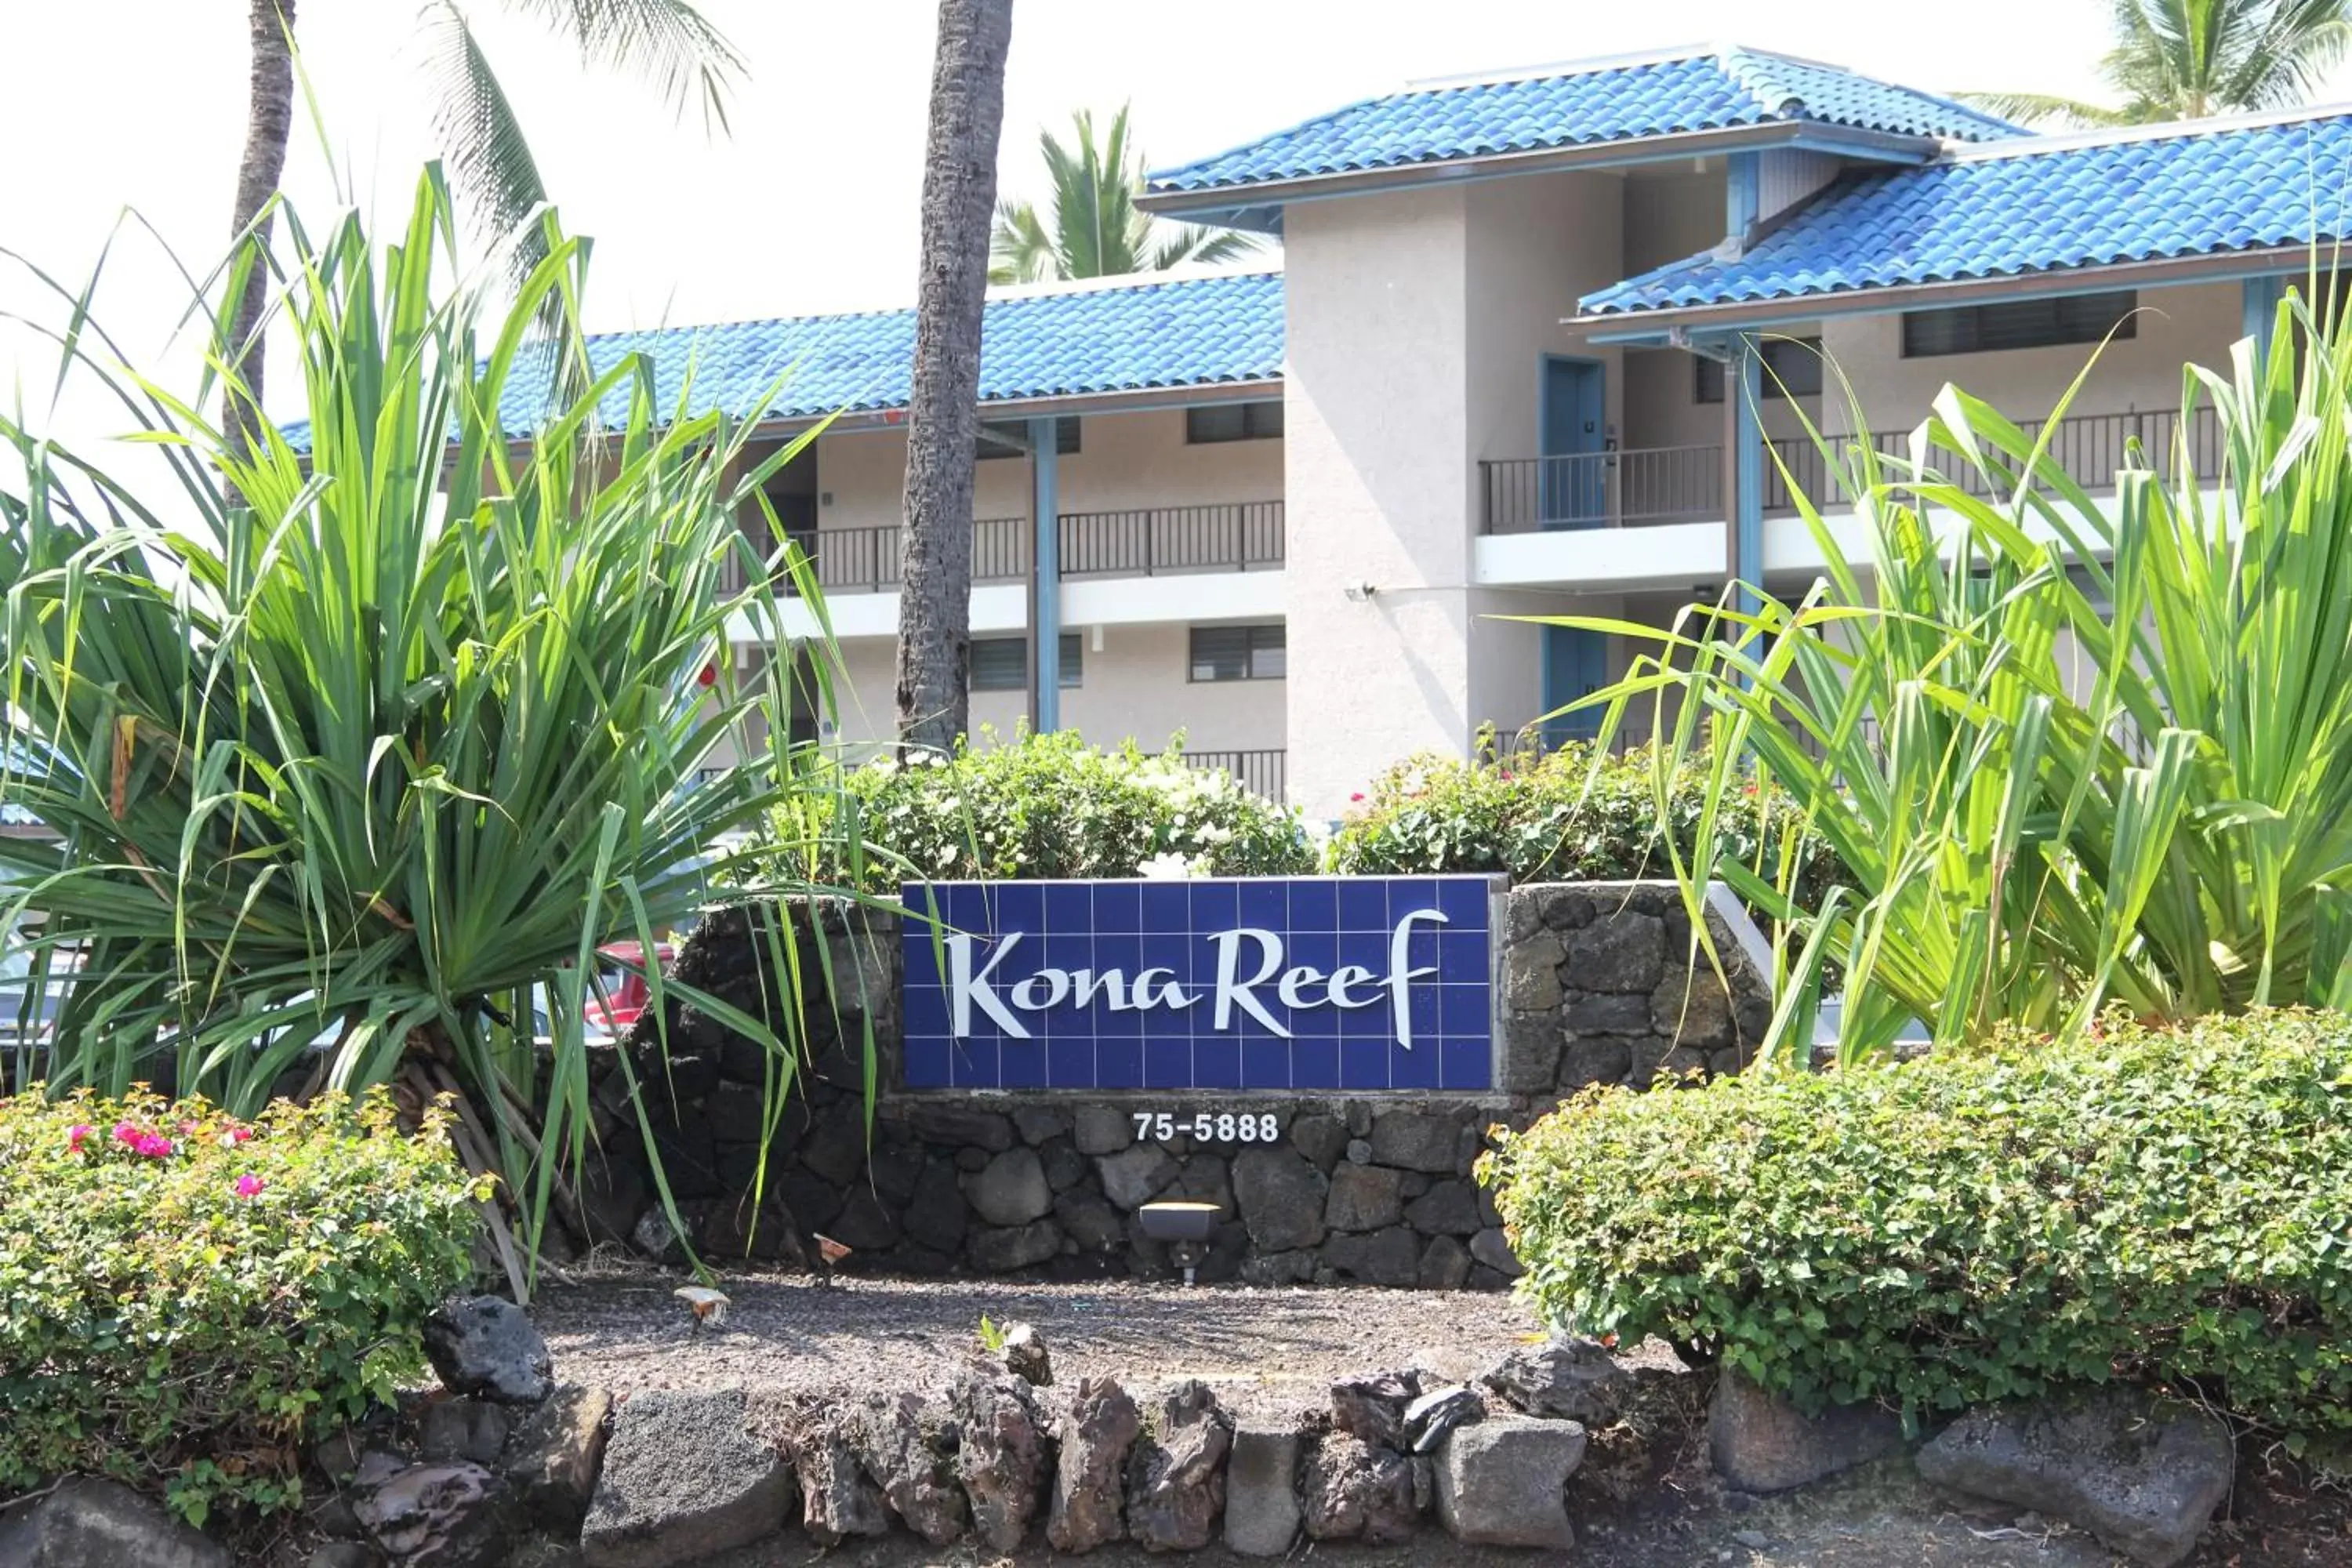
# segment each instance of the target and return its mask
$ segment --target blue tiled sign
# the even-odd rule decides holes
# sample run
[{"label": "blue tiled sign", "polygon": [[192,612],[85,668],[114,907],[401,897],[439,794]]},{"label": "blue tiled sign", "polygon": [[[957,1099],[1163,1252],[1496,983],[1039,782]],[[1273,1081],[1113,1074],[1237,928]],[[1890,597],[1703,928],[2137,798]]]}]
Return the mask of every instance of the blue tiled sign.
[{"label": "blue tiled sign", "polygon": [[1494,1087],[1494,884],[1475,877],[908,884],[903,891],[911,916],[935,910],[938,923],[910,917],[905,927],[904,1084],[910,1089],[1256,1090],[1481,1092]]}]

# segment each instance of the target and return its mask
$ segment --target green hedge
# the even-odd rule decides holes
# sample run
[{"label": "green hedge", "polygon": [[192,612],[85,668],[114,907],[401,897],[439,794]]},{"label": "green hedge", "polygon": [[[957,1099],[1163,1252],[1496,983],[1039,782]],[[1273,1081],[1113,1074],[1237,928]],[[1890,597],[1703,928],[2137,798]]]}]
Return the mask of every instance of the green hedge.
[{"label": "green hedge", "polygon": [[[1541,756],[1495,756],[1490,747],[1474,762],[1425,753],[1391,767],[1350,805],[1331,845],[1333,865],[1340,872],[1373,875],[1502,871],[1523,882],[1671,877],[1671,864],[1661,847],[1653,752],[1646,748],[1618,755],[1600,754],[1584,743],[1571,742]],[[1748,794],[1718,831],[1722,849],[1748,863],[1772,868],[1797,818],[1784,797]],[[1704,755],[1676,773],[1664,821],[1684,846],[1691,844],[1705,794]],[[1818,841],[1806,841],[1805,900],[1817,899],[1832,865]]]},{"label": "green hedge", "polygon": [[[1223,772],[1197,770],[1173,756],[1146,755],[1131,743],[1116,751],[1097,751],[1072,731],[960,748],[953,756],[879,761],[845,772],[833,811],[822,822],[795,818],[776,823],[776,843],[797,873],[814,872],[823,881],[894,894],[902,880],[1132,877],[1158,856],[1180,857],[1202,875],[1241,876],[1304,874],[1315,870],[1318,854],[1297,815],[1246,790]],[[863,852],[852,858],[842,847],[854,838]]]},{"label": "green hedge", "polygon": [[225,1501],[273,1510],[299,1501],[299,1463],[306,1437],[384,1401],[424,1371],[420,1326],[433,1306],[467,1282],[479,1187],[457,1163],[436,1111],[420,1133],[403,1135],[388,1099],[299,1108],[280,1101],[254,1122],[238,1122],[199,1102],[167,1104],[157,1098],[47,1100],[35,1093],[0,1101],[0,1494],[28,1488],[66,1472],[104,1473],[163,1492],[176,1510],[196,1523]]},{"label": "green hedge", "polygon": [[1549,1321],[1575,1331],[1700,1345],[1803,1408],[1874,1399],[1919,1415],[2113,1376],[2191,1384],[2305,1453],[2352,1449],[2352,1021],[2339,1015],[2279,1012],[2204,1021],[2174,1033],[2114,1024],[2068,1046],[2009,1037],[1994,1050],[1843,1072],[1728,1078],[1689,1090],[1589,1091],[1504,1145],[1484,1167],[1528,1274],[1523,1288]]}]

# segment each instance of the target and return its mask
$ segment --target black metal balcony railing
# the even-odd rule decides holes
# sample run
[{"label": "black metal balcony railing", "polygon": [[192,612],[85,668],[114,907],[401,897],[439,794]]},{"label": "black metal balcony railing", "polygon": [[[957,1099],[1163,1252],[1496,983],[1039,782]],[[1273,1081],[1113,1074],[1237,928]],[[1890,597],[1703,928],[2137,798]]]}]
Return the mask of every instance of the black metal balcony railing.
[{"label": "black metal balcony railing", "polygon": [[1181,760],[1192,768],[1223,770],[1246,789],[1276,803],[1284,801],[1286,783],[1286,752],[1280,749],[1189,751],[1181,753]]},{"label": "black metal balcony railing", "polygon": [[1480,463],[1486,533],[1508,533],[1569,528],[1609,527],[1707,520],[1722,517],[1722,447],[1695,446],[1633,449],[1559,457],[1487,461]]},{"label": "black metal balcony railing", "polygon": [[[1284,502],[1278,500],[1059,515],[1058,536],[1061,576],[1144,575],[1213,571],[1249,571],[1281,565],[1285,557]],[[899,580],[903,543],[901,525],[819,530],[803,536],[820,587],[834,593],[878,592],[893,588]],[[1034,555],[1031,524],[1026,517],[982,519],[974,523],[972,580],[978,584],[1026,579]]]},{"label": "black metal balcony railing", "polygon": [[[1724,518],[1724,449],[1717,446],[1641,449],[1554,458],[1482,462],[1485,532],[1497,533],[1715,520]],[[2032,440],[2049,431],[2047,451],[2066,476],[2088,490],[2111,489],[2135,442],[2144,448],[2161,471],[2173,472],[2177,453],[2184,453],[2200,479],[2218,474],[2223,442],[2215,411],[2206,405],[2185,424],[2178,408],[2070,416],[2057,421],[2021,420],[2018,427]],[[1765,512],[1792,512],[1799,493],[1821,506],[1850,501],[1844,438],[1832,437],[1828,456],[1807,437],[1769,440],[1762,478]],[[1931,454],[1928,471],[1951,479],[1969,495],[1983,497],[1997,488],[1971,467],[1941,451]],[[1907,472],[1911,436],[1906,432],[1874,432],[1871,446],[1889,463],[1887,479]]]},{"label": "black metal balcony railing", "polygon": [[1129,575],[1223,569],[1248,570],[1280,565],[1286,557],[1284,502],[1268,501],[1155,510],[1060,514],[1058,543],[1062,576]]}]

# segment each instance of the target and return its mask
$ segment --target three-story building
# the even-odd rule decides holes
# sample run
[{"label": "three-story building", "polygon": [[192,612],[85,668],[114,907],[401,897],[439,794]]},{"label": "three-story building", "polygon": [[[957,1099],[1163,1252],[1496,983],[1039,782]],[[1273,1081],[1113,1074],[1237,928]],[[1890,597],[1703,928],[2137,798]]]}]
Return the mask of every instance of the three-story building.
[{"label": "three-story building", "polygon": [[[2220,368],[2290,281],[2331,266],[2352,153],[2352,112],[2319,110],[2064,136],[2034,135],[1949,100],[1767,51],[1708,47],[1411,87],[1153,175],[1143,201],[1158,213],[1278,236],[1282,268],[1007,290],[986,307],[972,619],[975,724],[1069,726],[1103,743],[1186,734],[1188,751],[1329,816],[1376,771],[1413,750],[1466,751],[1486,724],[1514,731],[1621,671],[1627,640],[1522,619],[1571,612],[1655,626],[1738,581],[1795,595],[1824,564],[1791,489],[1846,528],[1851,510],[1810,431],[1901,447],[1945,384],[1958,384],[2031,427],[2072,394],[2049,447],[2084,487],[2107,490],[2130,440],[2215,462],[2210,418],[2182,420],[2184,361]],[[889,730],[910,311],[599,338],[651,353],[720,398],[748,398],[790,369],[776,434],[835,420],[771,487],[777,513],[813,555],[848,674],[835,739],[867,742]]]}]

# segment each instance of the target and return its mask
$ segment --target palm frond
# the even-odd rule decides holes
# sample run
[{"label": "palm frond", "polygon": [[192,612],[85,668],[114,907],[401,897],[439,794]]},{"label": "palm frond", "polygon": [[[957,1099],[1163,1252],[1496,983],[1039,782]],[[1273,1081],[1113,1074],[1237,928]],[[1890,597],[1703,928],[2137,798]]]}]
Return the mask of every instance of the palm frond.
[{"label": "palm frond", "polygon": [[2000,91],[1970,91],[1953,95],[1958,101],[2019,125],[2093,128],[2132,123],[2128,111],[2056,95]]},{"label": "palm frond", "polygon": [[681,112],[698,100],[707,127],[723,132],[727,125],[726,105],[729,89],[744,74],[744,63],[727,37],[688,0],[503,0],[509,9],[535,18],[575,41],[583,59],[651,80],[665,100]]},{"label": "palm frond", "polygon": [[1045,220],[1031,203],[1007,201],[1000,203],[992,228],[990,279],[992,284],[1030,283],[1047,280],[1059,275],[1055,244],[1045,228]]},{"label": "palm frond", "polygon": [[1228,231],[1160,222],[1135,204],[1143,182],[1143,158],[1131,142],[1129,106],[1121,106],[1099,137],[1090,110],[1075,111],[1070,142],[1048,130],[1040,135],[1040,152],[1048,179],[1045,214],[1025,200],[1001,203],[992,247],[992,282],[1105,277],[1159,270],[1193,261],[1218,261],[1248,254],[1259,247],[1256,238]]},{"label": "palm frond", "polygon": [[477,230],[497,243],[514,243],[512,270],[518,280],[534,271],[547,253],[534,219],[548,199],[545,184],[520,122],[464,10],[453,0],[433,0],[422,16],[436,135]]}]

